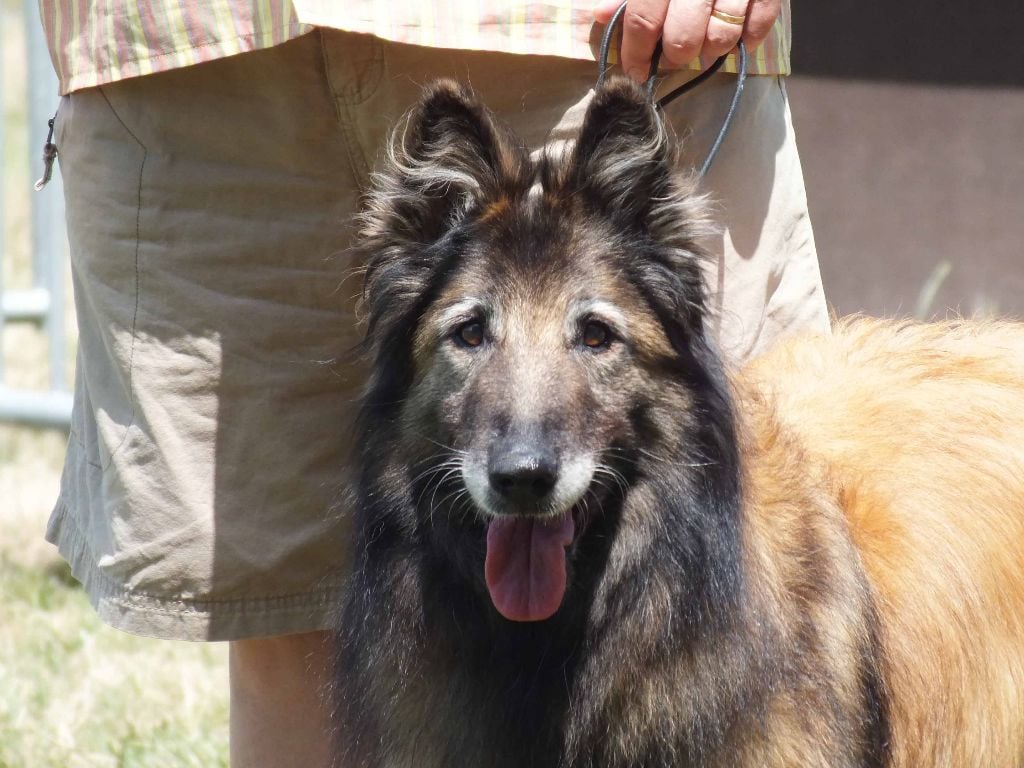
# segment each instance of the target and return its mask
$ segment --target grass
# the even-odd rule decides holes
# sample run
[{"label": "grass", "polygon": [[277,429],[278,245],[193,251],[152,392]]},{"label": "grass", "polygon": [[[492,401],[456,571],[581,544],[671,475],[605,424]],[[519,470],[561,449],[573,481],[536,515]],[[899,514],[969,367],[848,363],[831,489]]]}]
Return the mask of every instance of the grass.
[{"label": "grass", "polygon": [[142,639],[100,625],[65,564],[48,555],[27,561],[8,550],[6,537],[0,559],[0,766],[85,767],[227,766],[226,724],[227,712],[224,647]]},{"label": "grass", "polygon": [[[43,538],[46,520],[56,496],[66,435],[0,424],[0,768],[214,768],[227,765],[227,670],[225,644],[192,644],[135,637],[106,627],[97,620],[85,595],[55,551]],[[0,0],[0,83],[4,144],[0,149],[2,197],[0,236],[4,257],[2,282],[9,287],[26,287],[30,281],[28,229],[31,182],[25,153],[40,139],[24,125],[24,50],[20,0]],[[5,382],[17,388],[46,387],[46,339],[36,328],[12,325],[4,330]]]}]

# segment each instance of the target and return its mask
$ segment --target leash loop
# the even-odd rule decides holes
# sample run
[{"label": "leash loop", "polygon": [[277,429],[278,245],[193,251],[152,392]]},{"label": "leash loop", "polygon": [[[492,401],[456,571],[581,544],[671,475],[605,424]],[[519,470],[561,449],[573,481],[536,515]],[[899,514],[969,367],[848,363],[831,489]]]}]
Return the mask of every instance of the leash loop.
[{"label": "leash loop", "polygon": [[[729,54],[722,55],[710,66],[692,79],[671,91],[660,99],[654,100],[658,67],[662,50],[662,44],[660,38],[653,54],[646,84],[647,96],[657,108],[662,109],[680,96],[700,86],[721,69]],[[704,177],[718,154],[726,136],[733,123],[745,83],[748,66],[748,57],[745,45],[741,39],[737,46],[738,56],[737,79],[732,99],[720,129],[699,172],[699,178]],[[608,62],[612,39],[615,28],[619,25],[627,6],[627,2],[623,2],[616,10],[603,33],[599,50],[598,65],[598,75],[594,90],[600,89],[604,84],[609,67]]]}]

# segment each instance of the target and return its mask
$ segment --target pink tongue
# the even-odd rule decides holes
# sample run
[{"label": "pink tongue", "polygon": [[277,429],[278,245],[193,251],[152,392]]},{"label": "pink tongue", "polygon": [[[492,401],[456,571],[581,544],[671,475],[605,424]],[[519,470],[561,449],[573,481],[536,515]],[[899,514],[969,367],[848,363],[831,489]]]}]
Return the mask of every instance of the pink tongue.
[{"label": "pink tongue", "polygon": [[575,531],[571,511],[554,520],[538,521],[527,518],[509,518],[492,520],[487,531],[487,547],[485,563],[485,579],[494,606],[505,618],[515,621],[537,621],[547,619],[557,611],[561,604],[566,588],[566,560],[565,549],[571,544]]}]

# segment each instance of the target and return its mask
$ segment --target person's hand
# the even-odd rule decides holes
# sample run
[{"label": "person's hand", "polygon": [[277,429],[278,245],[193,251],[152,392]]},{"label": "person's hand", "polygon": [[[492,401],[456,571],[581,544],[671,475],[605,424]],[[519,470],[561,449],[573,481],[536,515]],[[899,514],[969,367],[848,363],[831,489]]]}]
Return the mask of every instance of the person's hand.
[{"label": "person's hand", "polygon": [[[625,72],[638,81],[645,81],[657,41],[662,40],[662,65],[668,67],[682,67],[700,55],[716,58],[731,51],[742,38],[749,49],[753,49],[767,37],[780,12],[781,0],[630,0],[624,15],[620,61]],[[594,11],[597,22],[607,24],[622,0],[598,0]]]}]

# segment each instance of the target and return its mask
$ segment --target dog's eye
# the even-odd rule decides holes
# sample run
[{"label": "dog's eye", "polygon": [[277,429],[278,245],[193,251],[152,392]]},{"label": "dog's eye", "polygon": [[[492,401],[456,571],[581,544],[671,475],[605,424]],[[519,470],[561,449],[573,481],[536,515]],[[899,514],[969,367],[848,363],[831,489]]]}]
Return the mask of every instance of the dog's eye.
[{"label": "dog's eye", "polygon": [[459,346],[472,348],[479,347],[483,342],[485,338],[483,324],[476,320],[472,320],[461,325],[456,329],[453,338]]},{"label": "dog's eye", "polygon": [[612,332],[605,324],[591,320],[586,323],[583,329],[581,339],[583,344],[587,347],[595,350],[605,348],[609,346],[612,340]]}]

